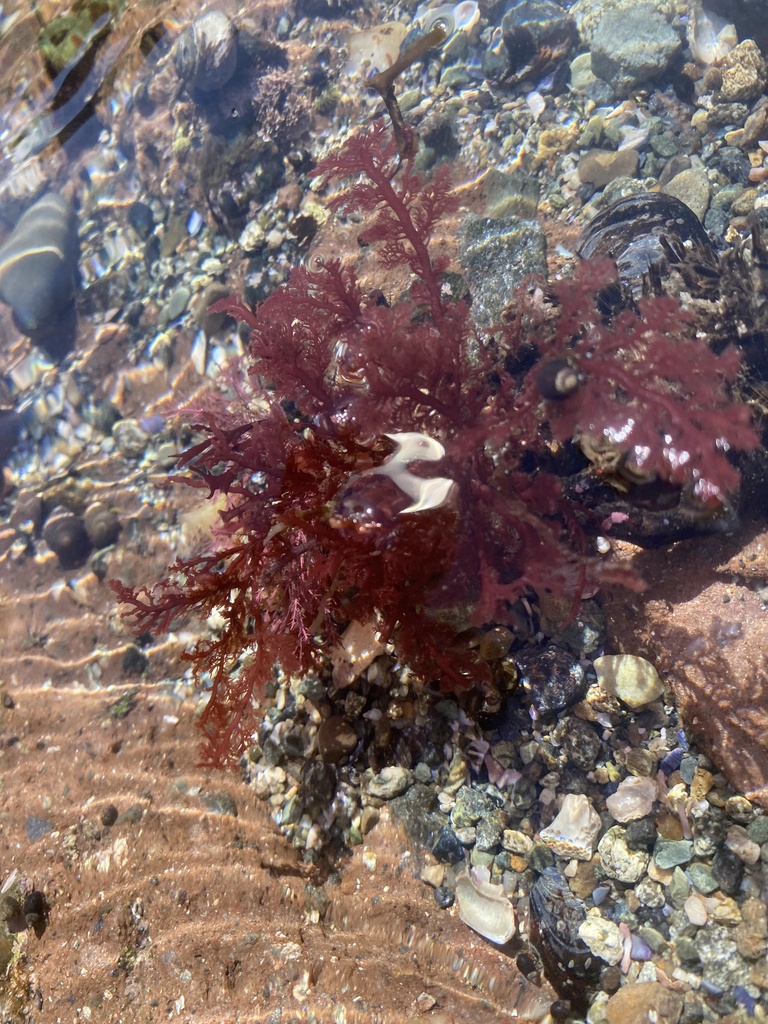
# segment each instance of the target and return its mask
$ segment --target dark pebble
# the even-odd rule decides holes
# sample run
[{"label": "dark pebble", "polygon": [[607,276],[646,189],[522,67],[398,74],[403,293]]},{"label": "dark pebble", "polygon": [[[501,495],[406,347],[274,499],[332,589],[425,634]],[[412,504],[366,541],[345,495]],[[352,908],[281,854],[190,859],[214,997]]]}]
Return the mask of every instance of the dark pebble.
[{"label": "dark pebble", "polygon": [[302,796],[308,806],[329,807],[335,795],[337,782],[337,774],[334,766],[319,760],[313,760],[304,764],[302,771]]},{"label": "dark pebble", "polygon": [[451,822],[455,828],[474,827],[480,819],[489,814],[495,809],[495,803],[483,792],[470,786],[463,786],[458,792],[455,804],[451,812]]},{"label": "dark pebble", "polygon": [[454,895],[451,889],[445,886],[440,886],[434,889],[435,902],[440,909],[446,909],[452,906],[454,902]]},{"label": "dark pebble", "polygon": [[137,646],[131,645],[125,650],[122,660],[122,670],[125,675],[134,676],[142,675],[149,668],[149,658]]},{"label": "dark pebble", "polygon": [[576,767],[586,772],[594,769],[602,748],[602,741],[594,728],[590,723],[571,716],[567,721],[567,726],[564,730],[562,740],[565,752]]},{"label": "dark pebble", "polygon": [[358,742],[358,736],[353,721],[346,716],[334,715],[320,723],[317,734],[318,748],[321,759],[327,763],[338,764],[350,756],[356,749]]},{"label": "dark pebble", "polygon": [[536,872],[543,872],[545,869],[553,866],[555,861],[554,855],[548,846],[541,842],[536,842],[528,855],[528,861],[530,868]]},{"label": "dark pebble", "polygon": [[117,808],[112,803],[102,810],[100,817],[101,824],[106,827],[111,827],[117,820],[119,813]]},{"label": "dark pebble", "polygon": [[515,812],[521,815],[526,813],[533,805],[537,796],[535,784],[524,776],[517,780],[508,788],[507,793],[510,805]]},{"label": "dark pebble", "polygon": [[20,416],[13,408],[1,408],[0,413],[0,468],[4,464],[13,451],[19,439],[21,433],[22,421]]},{"label": "dark pebble", "polygon": [[36,890],[34,890],[25,896],[23,909],[25,919],[27,926],[33,928],[44,920],[46,909],[46,901],[43,893]]},{"label": "dark pebble", "polygon": [[445,827],[439,833],[431,851],[435,858],[442,863],[451,864],[457,863],[464,859],[465,855],[464,848],[453,829]]},{"label": "dark pebble", "polygon": [[653,817],[645,817],[628,823],[626,828],[625,839],[627,846],[632,850],[649,850],[654,846],[657,836],[657,829]]},{"label": "dark pebble", "polygon": [[711,166],[717,167],[731,182],[747,185],[751,168],[748,158],[738,148],[725,146],[718,150],[713,156]]},{"label": "dark pebble", "polygon": [[7,709],[12,709],[15,707],[15,703],[11,695],[7,692],[3,692],[1,700],[2,702],[2,706]]},{"label": "dark pebble", "polygon": [[52,832],[54,827],[52,822],[46,818],[34,816],[28,816],[25,823],[25,828],[27,836],[30,841],[35,841]]},{"label": "dark pebble", "polygon": [[553,644],[546,647],[527,649],[516,654],[515,659],[522,683],[533,705],[540,714],[549,715],[571,706],[583,697],[588,685],[584,670],[576,657],[566,649]]},{"label": "dark pebble", "polygon": [[237,805],[233,797],[225,791],[210,791],[201,794],[201,801],[206,809],[212,813],[232,816],[237,818],[238,814]]},{"label": "dark pebble", "polygon": [[422,848],[429,848],[446,825],[446,816],[438,811],[434,787],[416,783],[400,796],[390,800],[388,805],[394,821],[401,825],[415,845]]},{"label": "dark pebble", "polygon": [[155,226],[154,216],[150,207],[145,203],[140,201],[136,201],[128,208],[128,221],[141,240],[145,241],[154,230]]},{"label": "dark pebble", "polygon": [[124,824],[138,824],[142,819],[144,812],[144,805],[140,803],[136,803],[127,809],[123,814],[119,816],[118,821]]},{"label": "dark pebble", "polygon": [[744,874],[744,864],[738,856],[726,846],[722,846],[716,853],[711,863],[711,873],[725,894],[733,897],[738,893]]}]

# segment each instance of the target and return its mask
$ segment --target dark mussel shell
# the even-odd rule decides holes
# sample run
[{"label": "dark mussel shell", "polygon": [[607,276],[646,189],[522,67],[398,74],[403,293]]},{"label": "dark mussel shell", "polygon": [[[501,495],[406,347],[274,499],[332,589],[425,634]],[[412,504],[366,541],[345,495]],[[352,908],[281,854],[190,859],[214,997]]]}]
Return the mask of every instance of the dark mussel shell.
[{"label": "dark mussel shell", "polygon": [[75,308],[75,294],[79,279],[78,261],[79,251],[75,211],[67,200],[53,193],[47,193],[33,204],[21,217],[12,232],[0,247],[0,299],[12,308],[15,325],[54,361],[59,361],[67,355],[74,343],[76,331]]},{"label": "dark mussel shell", "polygon": [[546,977],[562,998],[568,999],[577,1012],[586,1012],[587,982],[595,982],[599,976],[601,964],[578,935],[579,926],[586,918],[586,912],[582,904],[572,893],[565,878],[556,867],[546,867],[535,883],[530,892],[531,941],[540,956]]},{"label": "dark mussel shell", "polygon": [[718,263],[716,253],[700,220],[686,204],[671,195],[647,192],[620,199],[601,210],[583,231],[576,245],[576,253],[583,259],[608,258],[616,263],[621,283],[634,293],[642,290],[644,281],[652,277],[664,280],[673,267],[685,273],[686,281],[693,277],[704,281],[716,280]]}]

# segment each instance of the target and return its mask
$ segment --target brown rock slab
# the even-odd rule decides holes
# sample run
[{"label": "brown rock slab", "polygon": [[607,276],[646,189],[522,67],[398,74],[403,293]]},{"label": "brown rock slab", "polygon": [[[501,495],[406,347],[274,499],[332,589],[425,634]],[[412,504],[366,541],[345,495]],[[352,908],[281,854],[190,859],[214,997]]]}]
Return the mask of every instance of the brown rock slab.
[{"label": "brown rock slab", "polygon": [[[136,686],[130,711],[118,719],[108,713],[112,695],[69,688],[9,687],[0,722],[3,799],[0,805],[0,883],[14,872],[46,897],[46,921],[15,933],[18,952],[12,973],[0,977],[1,1018],[43,1024],[85,1017],[124,1024],[148,1024],[173,1019],[219,1024],[225,1018],[264,1022],[278,1008],[295,1019],[404,1022],[415,1018],[423,996],[447,1024],[470,1020],[490,1024],[514,1017],[521,1024],[541,1020],[555,996],[549,985],[534,985],[517,971],[514,961],[472,934],[453,911],[438,911],[431,890],[418,879],[418,864],[386,812],[363,844],[343,858],[333,885],[320,869],[309,869],[271,823],[265,806],[237,776],[195,767],[198,742],[192,707],[159,695],[156,686]],[[237,806],[238,815],[212,812],[207,795]],[[45,820],[46,829],[30,832],[29,824]]]},{"label": "brown rock slab", "polygon": [[678,543],[675,547],[636,553],[632,562],[648,585],[642,597],[619,592],[607,596],[604,604],[612,649],[644,656],[655,664],[664,680],[671,685],[684,722],[739,791],[768,808],[768,615],[763,601],[754,588],[754,581],[761,579],[765,569],[765,537],[746,527],[738,536],[713,537]]},{"label": "brown rock slab", "polygon": [[609,999],[605,1007],[605,1014],[608,1024],[645,1024],[653,1019],[659,1024],[678,1024],[683,1008],[683,995],[656,982],[644,982],[625,985]]},{"label": "brown rock slab", "polygon": [[630,148],[618,151],[594,149],[588,151],[579,159],[578,166],[579,176],[582,182],[592,184],[597,188],[601,188],[618,177],[634,177],[637,172],[639,161],[638,153]]}]

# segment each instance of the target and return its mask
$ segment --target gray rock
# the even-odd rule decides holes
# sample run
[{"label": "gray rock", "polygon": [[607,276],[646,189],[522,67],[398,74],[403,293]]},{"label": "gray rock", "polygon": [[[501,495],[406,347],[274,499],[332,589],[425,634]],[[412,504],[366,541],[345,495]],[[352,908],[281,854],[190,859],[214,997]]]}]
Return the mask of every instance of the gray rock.
[{"label": "gray rock", "polygon": [[681,41],[666,20],[659,12],[655,3],[636,2],[631,9],[621,10],[608,9],[600,19],[592,38],[591,48],[593,73],[611,85],[618,96],[625,96],[635,87],[664,73],[681,48]]},{"label": "gray rock", "polygon": [[389,800],[401,795],[411,786],[413,780],[412,773],[409,769],[398,766],[388,766],[370,780],[367,787],[368,793],[372,796],[385,800]]},{"label": "gray rock", "polygon": [[546,237],[538,221],[523,219],[514,216],[499,218],[480,217],[472,214],[466,217],[459,230],[459,259],[473,297],[472,311],[477,324],[487,327],[499,322],[502,312],[511,301],[523,280],[532,275],[546,276]]},{"label": "gray rock", "polygon": [[481,791],[468,786],[463,786],[457,793],[456,802],[451,813],[451,822],[454,828],[460,829],[476,825],[483,817],[487,816],[496,808],[488,796]]},{"label": "gray rock", "polygon": [[682,171],[669,181],[663,191],[681,200],[693,211],[700,220],[704,220],[710,201],[710,185],[706,170],[702,166]]},{"label": "gray rock", "polygon": [[650,858],[648,853],[643,850],[630,850],[625,841],[625,830],[619,826],[615,826],[607,831],[598,844],[598,852],[605,873],[610,877],[622,882],[633,884],[639,881],[645,873]]}]

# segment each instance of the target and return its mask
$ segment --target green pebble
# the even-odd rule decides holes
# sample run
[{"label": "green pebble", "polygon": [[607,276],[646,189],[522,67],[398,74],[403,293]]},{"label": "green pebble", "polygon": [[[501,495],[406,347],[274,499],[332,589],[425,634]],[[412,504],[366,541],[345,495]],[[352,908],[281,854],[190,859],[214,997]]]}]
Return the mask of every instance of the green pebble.
[{"label": "green pebble", "polygon": [[748,835],[751,840],[761,845],[768,842],[768,815],[762,815],[756,818],[747,826],[746,830]]},{"label": "green pebble", "polygon": [[528,855],[529,866],[535,871],[539,872],[554,864],[554,855],[547,845],[541,842],[536,842]]},{"label": "green pebble", "polygon": [[698,962],[699,956],[696,947],[696,943],[694,939],[688,936],[681,936],[676,939],[675,948],[678,956],[682,963],[686,963],[690,964]]},{"label": "green pebble", "polygon": [[660,953],[667,947],[667,939],[656,929],[650,926],[641,926],[638,930],[639,936],[646,942],[653,952]]},{"label": "green pebble", "polygon": [[658,868],[665,869],[688,863],[693,855],[693,841],[686,840],[672,841],[659,838],[656,843],[653,853],[653,858]]},{"label": "green pebble", "polygon": [[480,850],[476,847],[471,851],[470,860],[471,865],[476,866],[482,866],[486,867],[490,870],[493,865],[495,859],[493,854]]},{"label": "green pebble", "polygon": [[672,880],[668,888],[668,892],[673,905],[677,909],[681,909],[686,900],[690,894],[690,886],[685,874],[679,866],[674,869]]},{"label": "green pebble", "polygon": [[692,883],[698,892],[705,895],[711,894],[719,888],[717,881],[714,878],[709,868],[702,864],[697,863],[690,866],[689,871],[689,875]]}]

